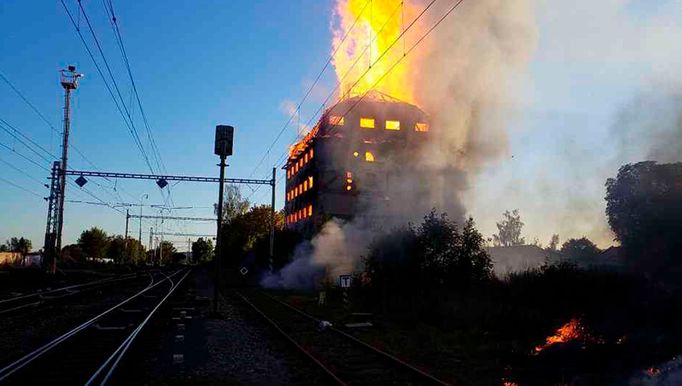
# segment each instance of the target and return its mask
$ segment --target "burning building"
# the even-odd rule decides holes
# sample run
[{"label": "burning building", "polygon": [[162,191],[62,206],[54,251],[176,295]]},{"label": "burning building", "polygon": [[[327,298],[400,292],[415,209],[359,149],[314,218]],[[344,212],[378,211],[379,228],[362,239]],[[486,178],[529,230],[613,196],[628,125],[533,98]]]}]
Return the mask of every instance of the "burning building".
[{"label": "burning building", "polygon": [[[358,96],[345,99],[325,110],[317,124],[302,140],[291,147],[286,165],[286,198],[285,211],[287,228],[298,231],[309,236],[316,232],[320,225],[331,217],[349,220],[361,213],[389,215],[391,206],[408,204],[395,199],[391,188],[402,184],[406,175],[414,176],[419,148],[425,144],[430,127],[427,115],[417,107],[378,92],[369,92],[362,97]],[[419,185],[419,180],[410,182]]]}]

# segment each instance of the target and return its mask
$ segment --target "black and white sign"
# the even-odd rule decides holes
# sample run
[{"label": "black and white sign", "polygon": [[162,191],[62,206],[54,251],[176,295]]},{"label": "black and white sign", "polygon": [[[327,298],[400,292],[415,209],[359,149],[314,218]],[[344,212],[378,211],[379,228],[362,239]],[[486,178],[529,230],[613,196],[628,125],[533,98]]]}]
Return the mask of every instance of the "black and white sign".
[{"label": "black and white sign", "polygon": [[352,282],[352,279],[351,275],[340,275],[339,278],[339,284],[341,288],[348,288],[350,287]]}]

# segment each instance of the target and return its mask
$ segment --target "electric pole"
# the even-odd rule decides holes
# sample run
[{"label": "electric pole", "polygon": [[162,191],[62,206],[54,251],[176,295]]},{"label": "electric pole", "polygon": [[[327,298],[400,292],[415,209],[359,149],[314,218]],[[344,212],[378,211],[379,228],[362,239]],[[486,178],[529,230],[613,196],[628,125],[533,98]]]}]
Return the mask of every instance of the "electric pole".
[{"label": "electric pole", "polygon": [[78,81],[83,75],[76,72],[76,67],[70,64],[66,70],[60,70],[60,83],[65,91],[64,102],[63,132],[61,161],[57,173],[57,179],[56,188],[54,192],[56,197],[50,196],[50,200],[54,200],[49,204],[48,211],[52,209],[55,213],[48,213],[48,228],[50,228],[49,222],[51,217],[54,217],[56,224],[56,229],[50,229],[47,233],[54,233],[54,237],[46,233],[46,244],[44,249],[49,260],[48,271],[53,274],[56,272],[56,264],[57,258],[61,251],[64,216],[64,208],[66,184],[66,175],[68,156],[68,145],[70,126],[70,121],[71,111],[70,107],[71,91],[78,88]]}]

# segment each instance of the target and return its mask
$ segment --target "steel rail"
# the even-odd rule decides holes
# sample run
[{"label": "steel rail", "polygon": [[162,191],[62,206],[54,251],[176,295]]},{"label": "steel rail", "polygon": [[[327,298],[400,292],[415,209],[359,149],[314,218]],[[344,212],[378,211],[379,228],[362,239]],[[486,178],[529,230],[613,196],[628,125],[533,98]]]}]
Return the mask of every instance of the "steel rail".
[{"label": "steel rail", "polygon": [[127,278],[106,278],[85,283],[76,284],[47,291],[41,292],[36,292],[32,293],[4,299],[0,299],[0,304],[14,301],[26,298],[33,296],[38,296],[66,290],[99,283],[115,280],[122,280]]},{"label": "steel rail", "polygon": [[257,313],[264,319],[284,337],[321,369],[335,382],[339,385],[347,385],[344,381],[337,377],[332,370],[331,370],[306,349],[297,342],[288,334],[274,321],[270,318],[262,311],[239,292],[235,291],[236,294]]},{"label": "steel rail", "polygon": [[[63,298],[77,294],[84,290],[87,290],[98,285],[107,285],[121,281],[133,279],[138,276],[135,274],[126,274],[121,277],[115,278],[107,278],[90,282],[73,285],[43,292],[38,292],[0,300],[0,305],[9,304],[11,307],[4,309],[0,309],[0,315],[8,313],[22,309],[40,305],[47,301]],[[23,300],[25,301],[34,297],[38,299],[29,303],[11,306],[14,303]],[[67,291],[63,295],[55,296],[48,296],[46,295],[62,292]]]},{"label": "steel rail", "polygon": [[[58,345],[94,323],[106,315],[112,312],[148,291],[169,279],[165,279],[153,284],[153,277],[151,283],[146,287],[123,301],[92,318],[58,337],[38,348],[0,369],[0,383],[17,371],[34,361]],[[179,270],[171,275],[171,277],[176,275],[181,271]]]},{"label": "steel rail", "polygon": [[[331,325],[328,329],[350,340],[355,343],[380,355],[395,362],[404,367],[436,384],[446,386],[450,384],[441,380],[398,358],[393,355],[388,353],[353,336]],[[309,319],[319,323],[321,320],[299,309],[264,292],[260,292],[261,294],[274,301],[288,308]]]},{"label": "steel rail", "polygon": [[109,370],[99,384],[104,386],[110,379],[121,360],[137,336],[147,323],[160,307],[173,293],[181,284],[191,271],[191,269],[188,269],[178,282],[174,283],[171,278],[164,274],[171,284],[171,287],[168,292],[157,304],[146,317],[138,326],[105,361],[90,378],[85,384],[87,386],[92,385],[100,374],[103,372],[112,360],[114,361],[109,368]]}]

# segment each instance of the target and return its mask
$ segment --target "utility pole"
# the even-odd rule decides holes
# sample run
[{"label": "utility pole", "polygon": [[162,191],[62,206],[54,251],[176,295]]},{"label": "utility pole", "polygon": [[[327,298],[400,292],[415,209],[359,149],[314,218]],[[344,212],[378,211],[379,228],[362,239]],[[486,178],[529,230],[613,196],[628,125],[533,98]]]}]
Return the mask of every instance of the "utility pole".
[{"label": "utility pole", "polygon": [[56,207],[56,227],[54,240],[46,234],[46,239],[50,245],[45,245],[45,250],[49,255],[49,266],[48,271],[53,274],[56,272],[56,263],[57,257],[61,252],[62,238],[64,217],[64,208],[66,184],[66,175],[68,156],[68,145],[70,126],[70,117],[71,113],[70,108],[71,91],[77,89],[78,85],[78,81],[83,75],[76,72],[76,67],[70,64],[66,70],[60,70],[60,83],[65,90],[64,101],[63,133],[61,162],[57,173],[58,185],[56,190],[57,196],[55,201]]},{"label": "utility pole", "polygon": [[220,166],[219,190],[217,218],[216,243],[215,256],[214,258],[215,272],[213,302],[213,312],[216,316],[218,312],[219,295],[221,260],[223,252],[222,250],[221,235],[224,187],[225,177],[226,157],[233,154],[232,153],[234,128],[232,126],[216,125],[214,154],[218,155],[220,158],[219,168]]},{"label": "utility pole", "polygon": [[[153,243],[153,229],[154,228],[150,227],[149,238],[149,244],[150,260],[152,260],[152,264],[154,259],[153,260],[154,255],[153,246],[152,241]],[[140,220],[141,222],[141,219]]]},{"label": "utility pole", "polygon": [[271,207],[270,235],[269,246],[269,269],[271,273],[273,271],[274,255],[274,249],[275,227],[275,204],[276,182],[276,168],[273,167],[272,172],[272,184]]},{"label": "utility pole", "polygon": [[129,209],[126,209],[126,215],[125,232],[125,237],[126,241],[128,239],[129,221],[130,218]]},{"label": "utility pole", "polygon": [[[142,203],[143,199],[148,198],[148,194],[145,194],[141,196],[140,201],[140,209],[139,228],[139,237],[138,237],[140,245],[142,245],[142,207],[143,209]],[[150,238],[150,250],[151,248],[151,236]]]},{"label": "utility pole", "polygon": [[125,239],[124,237],[125,243],[125,249],[128,256],[130,258],[129,242],[128,238],[129,220],[130,217],[129,210],[130,209],[126,209],[126,214],[125,233]]},{"label": "utility pole", "polygon": [[57,213],[57,201],[59,193],[58,180],[58,173],[60,169],[60,165],[59,161],[54,161],[52,168],[50,179],[50,194],[48,198],[48,210],[43,252],[44,264],[48,272],[50,272],[52,267],[52,262],[56,257],[56,245]]}]

